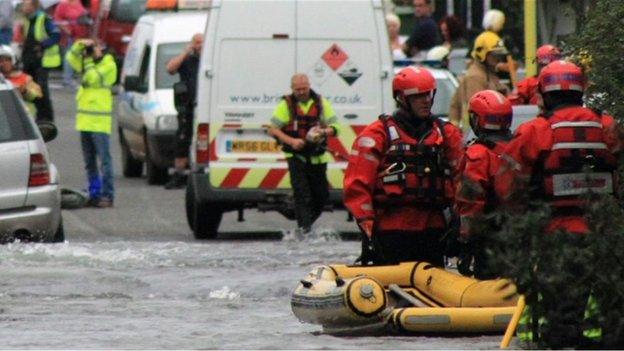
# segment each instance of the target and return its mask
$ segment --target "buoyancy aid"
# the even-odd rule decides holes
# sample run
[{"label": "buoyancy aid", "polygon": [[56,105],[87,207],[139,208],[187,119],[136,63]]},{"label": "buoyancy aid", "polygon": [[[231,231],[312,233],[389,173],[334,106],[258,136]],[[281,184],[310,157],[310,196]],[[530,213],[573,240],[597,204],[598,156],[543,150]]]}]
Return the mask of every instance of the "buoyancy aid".
[{"label": "buoyancy aid", "polygon": [[[484,145],[493,155],[490,158],[491,162],[487,165],[491,168],[498,167],[497,163],[495,167],[494,157],[497,161],[503,153],[506,146],[513,136],[510,132],[505,133],[483,133],[468,143],[467,147],[476,144]],[[485,208],[483,209],[483,213],[488,213],[495,209],[498,206],[499,202],[493,187],[484,189],[486,200]],[[492,176],[497,173],[498,169],[490,169],[486,172]]]},{"label": "buoyancy aid", "polygon": [[[401,124],[396,115],[383,115],[379,117],[383,123],[386,131],[387,139],[385,155],[380,163],[378,178],[374,193],[374,207],[381,209],[391,206],[400,206],[444,208],[451,203],[453,196],[452,170],[444,153],[445,139],[443,122],[438,119],[433,119],[427,131],[419,136],[409,132],[405,123]],[[429,137],[434,132],[436,137],[433,143]]]},{"label": "buoyancy aid", "polygon": [[534,168],[531,178],[531,184],[534,191],[533,196],[544,199],[552,204],[555,216],[565,216],[582,214],[582,195],[591,192],[599,194],[614,194],[615,179],[617,166],[617,160],[605,143],[604,127],[601,115],[592,110],[580,106],[572,109],[567,108],[564,113],[559,110],[545,114],[542,118],[546,118],[552,130],[552,145],[550,150],[542,151]]},{"label": "buoyancy aid", "polygon": [[[282,131],[291,137],[306,140],[306,136],[311,128],[320,125],[321,118],[323,111],[321,96],[312,90],[310,90],[310,96],[313,101],[312,105],[308,111],[304,113],[297,102],[294,94],[283,96],[289,110],[291,118],[289,122]],[[287,144],[281,145],[284,152],[296,153],[305,156],[318,156],[325,153],[327,146],[327,139],[320,143],[312,143],[306,142],[305,147],[301,150],[295,150]]]}]

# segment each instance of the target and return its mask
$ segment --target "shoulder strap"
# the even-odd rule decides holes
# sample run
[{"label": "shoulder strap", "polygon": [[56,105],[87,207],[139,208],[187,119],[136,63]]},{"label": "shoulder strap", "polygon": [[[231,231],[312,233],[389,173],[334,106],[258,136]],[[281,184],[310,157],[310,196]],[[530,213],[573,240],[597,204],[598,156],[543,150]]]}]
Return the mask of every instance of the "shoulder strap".
[{"label": "shoulder strap", "polygon": [[310,95],[317,107],[319,121],[322,118],[323,114],[323,108],[322,99],[321,95],[317,94],[313,89],[310,89]]}]

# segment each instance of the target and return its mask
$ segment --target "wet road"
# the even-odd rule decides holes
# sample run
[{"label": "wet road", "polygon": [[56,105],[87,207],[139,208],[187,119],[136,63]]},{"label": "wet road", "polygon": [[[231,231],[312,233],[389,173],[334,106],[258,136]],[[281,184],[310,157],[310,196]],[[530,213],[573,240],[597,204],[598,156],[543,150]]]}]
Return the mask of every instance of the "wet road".
[{"label": "wet road", "polygon": [[[276,214],[246,213],[246,222],[237,222],[235,213],[226,214],[222,223],[223,236],[217,241],[199,242],[194,240],[185,221],[183,190],[170,191],[146,184],[145,179],[125,179],[121,177],[118,142],[115,134],[112,141],[116,180],[116,200],[114,209],[86,209],[63,211],[67,241],[62,244],[33,244],[15,243],[0,247],[0,349],[24,348],[175,349],[220,348],[235,349],[496,349],[501,337],[447,338],[418,337],[340,338],[318,334],[319,327],[299,323],[290,311],[290,295],[297,282],[314,266],[325,263],[350,263],[359,252],[359,242],[340,240],[337,232],[354,230],[343,212],[324,214],[312,237],[297,241],[288,231],[295,225]],[[63,186],[81,189],[85,184],[78,133],[73,130],[73,95],[58,89],[52,89],[60,137],[49,144],[52,160],[60,170]],[[265,235],[252,234],[259,231]]]}]

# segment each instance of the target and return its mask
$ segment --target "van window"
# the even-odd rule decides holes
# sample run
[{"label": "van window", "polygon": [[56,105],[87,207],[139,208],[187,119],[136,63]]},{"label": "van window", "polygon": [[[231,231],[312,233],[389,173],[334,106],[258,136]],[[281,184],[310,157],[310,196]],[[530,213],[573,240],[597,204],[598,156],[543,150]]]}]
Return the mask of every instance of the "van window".
[{"label": "van window", "polygon": [[146,45],[143,53],[139,75],[140,80],[143,85],[148,86],[149,80],[149,76],[148,71],[150,59],[151,47],[148,45]]},{"label": "van window", "polygon": [[27,118],[31,118],[25,112],[23,106],[14,93],[10,90],[2,90],[0,93],[0,143],[24,140],[28,140],[35,139],[35,134],[27,120]]},{"label": "van window", "polygon": [[172,75],[167,72],[166,67],[169,60],[183,52],[188,43],[184,42],[179,43],[167,43],[158,45],[156,61],[156,89],[169,89],[173,87],[173,84],[179,81],[179,76],[177,73]]},{"label": "van window", "polygon": [[139,17],[145,13],[145,6],[146,0],[113,0],[111,4],[109,17],[120,22],[124,22],[133,23],[138,21]]}]

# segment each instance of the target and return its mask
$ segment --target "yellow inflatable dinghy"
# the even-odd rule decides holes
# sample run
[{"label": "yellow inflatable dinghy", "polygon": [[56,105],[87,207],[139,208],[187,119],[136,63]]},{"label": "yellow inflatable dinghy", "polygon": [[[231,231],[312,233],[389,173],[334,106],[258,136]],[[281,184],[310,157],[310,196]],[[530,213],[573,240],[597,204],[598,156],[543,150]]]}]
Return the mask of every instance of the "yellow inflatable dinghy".
[{"label": "yellow inflatable dinghy", "polygon": [[514,312],[518,297],[515,286],[509,280],[503,279],[481,281],[438,268],[424,262],[410,262],[387,266],[362,266],[330,265],[316,267],[299,283],[292,295],[291,306],[296,317],[303,322],[321,325],[324,332],[332,334],[428,333],[503,333]]}]

